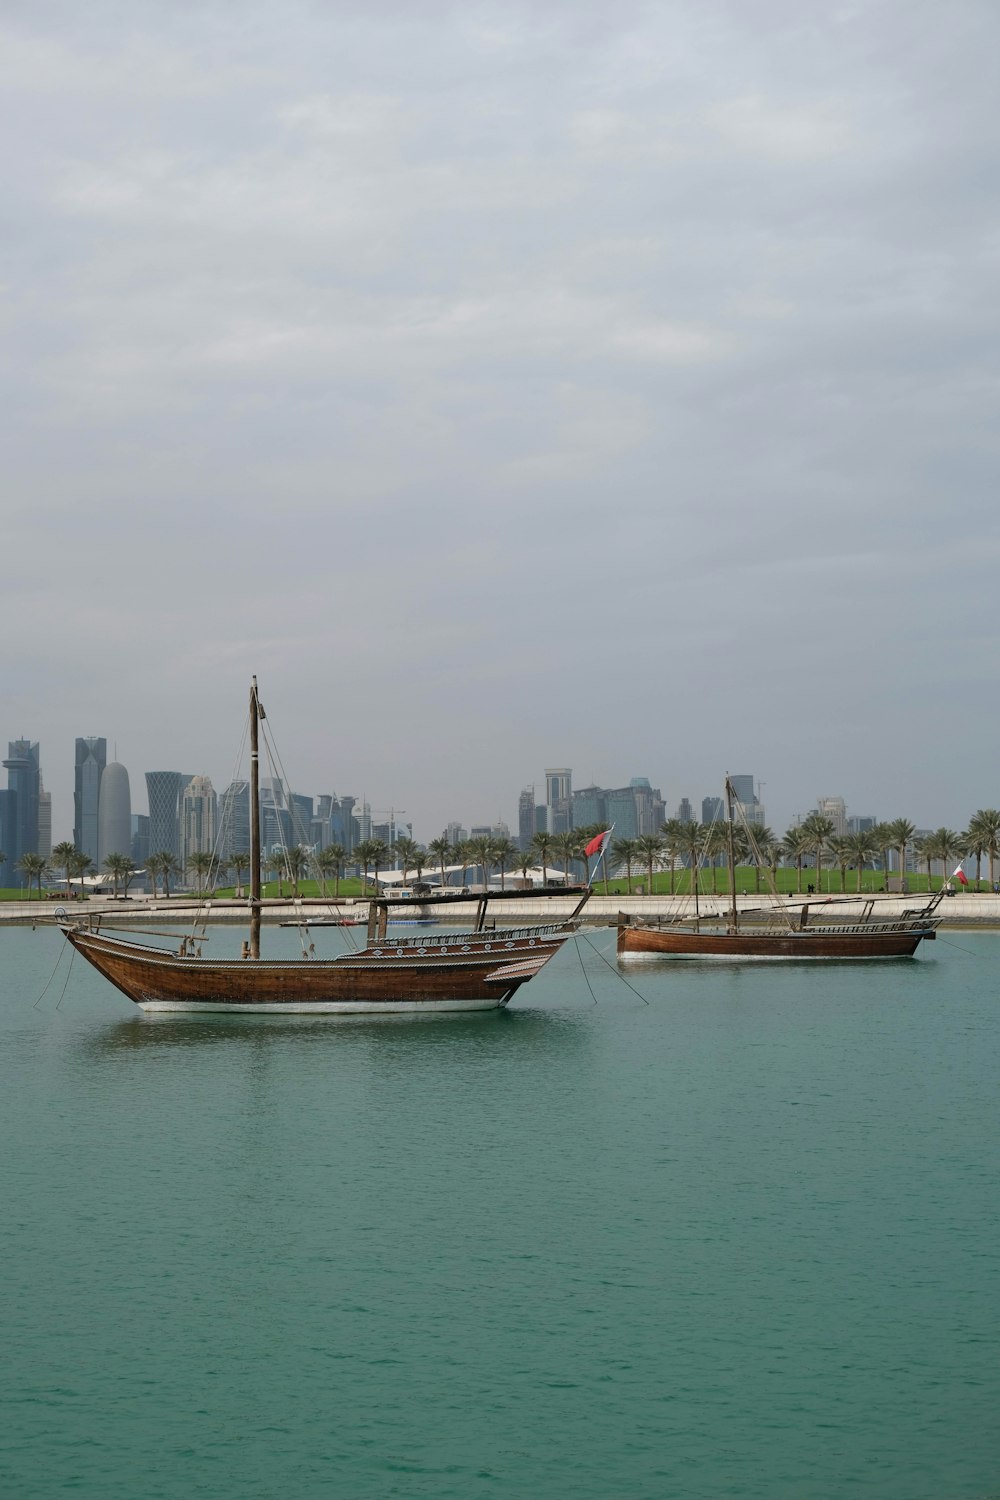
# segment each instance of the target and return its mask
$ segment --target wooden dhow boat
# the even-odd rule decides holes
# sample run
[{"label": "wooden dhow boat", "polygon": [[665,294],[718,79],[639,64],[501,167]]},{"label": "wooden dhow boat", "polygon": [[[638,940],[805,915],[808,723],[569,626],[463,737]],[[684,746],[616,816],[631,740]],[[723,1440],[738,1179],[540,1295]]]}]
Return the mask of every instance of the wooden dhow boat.
[{"label": "wooden dhow boat", "polygon": [[[921,941],[934,940],[940,919],[934,915],[943,897],[943,891],[932,896],[924,906],[904,911],[899,917],[882,918],[875,915],[876,902],[866,901],[857,917],[840,923],[813,919],[818,903],[789,908],[776,903],[773,914],[739,913],[736,897],[734,807],[740,807],[728,776],[725,785],[727,807],[730,904],[726,926],[705,927],[698,915],[686,924],[644,919],[620,912],[617,935],[618,959],[662,957],[676,959],[707,958],[732,960],[859,960],[913,958]],[[745,824],[752,840],[752,828]]]},{"label": "wooden dhow boat", "polygon": [[202,959],[195,942],[184,938],[177,953],[93,929],[87,924],[60,923],[71,946],[144,1011],[306,1014],[425,1014],[490,1010],[505,1007],[520,987],[532,979],[559,950],[574,929],[574,920],[590,895],[588,889],[567,921],[541,926],[497,930],[486,925],[487,898],[480,899],[473,931],[392,938],[385,936],[392,899],[379,897],[371,902],[366,946],[359,951],[342,953],[330,959],[266,959],[261,957],[261,860],[258,733],[263,714],[254,677],[250,697],[250,768],[251,857],[248,942],[243,944],[243,957],[229,960]]}]

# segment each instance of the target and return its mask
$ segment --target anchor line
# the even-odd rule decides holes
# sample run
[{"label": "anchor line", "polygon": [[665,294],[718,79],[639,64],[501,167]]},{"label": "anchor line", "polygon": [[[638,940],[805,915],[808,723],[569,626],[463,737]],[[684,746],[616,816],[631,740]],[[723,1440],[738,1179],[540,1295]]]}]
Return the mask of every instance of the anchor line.
[{"label": "anchor line", "polygon": [[577,936],[577,943],[581,937],[592,950],[622,983],[646,1005],[649,1006],[650,1002],[626,980],[616,967],[611,964],[590,941],[582,931]]}]

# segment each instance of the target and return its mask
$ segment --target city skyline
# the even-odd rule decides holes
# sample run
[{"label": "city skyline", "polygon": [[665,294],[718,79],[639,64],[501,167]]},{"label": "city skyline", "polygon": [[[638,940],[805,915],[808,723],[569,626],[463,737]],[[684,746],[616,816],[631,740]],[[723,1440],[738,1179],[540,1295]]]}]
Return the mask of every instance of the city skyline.
[{"label": "city skyline", "polygon": [[[546,768],[536,782],[521,790],[519,801],[509,795],[512,811],[502,809],[502,794],[495,799],[501,810],[490,819],[477,818],[464,809],[455,809],[438,825],[428,822],[423,833],[421,813],[397,823],[391,809],[372,811],[372,802],[347,793],[285,791],[279,783],[277,807],[289,807],[284,841],[310,843],[310,836],[294,837],[291,830],[330,822],[334,800],[356,819],[354,838],[369,837],[379,820],[389,819],[388,827],[414,835],[424,846],[447,829],[507,828],[516,843],[524,836],[520,817],[527,793],[531,791],[532,828],[556,832],[600,822],[617,823],[620,838],[658,831],[663,821],[686,814],[709,822],[721,814],[722,798],[711,792],[700,798],[688,792],[664,798],[645,776],[634,776],[617,792],[609,792],[593,782],[574,788],[572,767]],[[211,848],[222,825],[225,801],[249,785],[239,779],[217,789],[209,773],[142,772],[146,792],[148,825],[144,837],[149,851],[167,850],[183,861],[191,851]],[[120,762],[107,762],[102,771],[112,773],[115,793],[111,797],[103,775],[89,785],[86,769],[106,755],[106,737],[76,737],[75,779],[87,794],[74,793],[74,828],[63,836],[78,845],[79,808],[93,804],[94,827],[101,826],[101,858],[90,854],[97,868],[106,852],[125,852],[123,829],[129,814],[139,813],[130,801],[128,768]],[[876,818],[868,803],[853,806],[838,793],[818,795],[786,821],[775,821],[756,799],[764,784],[752,774],[732,773],[734,785],[755,821],[766,823],[779,835],[816,809],[831,819],[838,834],[896,816],[908,817],[920,828],[942,827],[941,820],[921,817],[919,810],[903,809]],[[19,740],[8,745],[12,757],[16,749],[21,759],[10,760],[9,782],[24,775],[26,752],[31,751],[30,773],[37,778],[39,799],[45,798],[47,817],[51,819],[51,793],[42,785],[45,768],[39,741]],[[280,842],[275,810],[268,814],[271,782],[266,777],[261,786],[266,845]],[[623,809],[621,797],[646,797],[649,811],[630,814]],[[10,826],[5,803],[0,803],[0,827]],[[977,809],[969,807],[964,819],[949,825],[960,830]],[[9,872],[22,850],[14,834],[14,860],[8,858]],[[332,842],[347,842],[342,830],[329,836]],[[60,842],[60,814],[55,812],[56,842]],[[241,843],[232,833],[227,836],[227,848]],[[289,800],[300,803],[301,819],[291,809]],[[560,806],[566,810],[561,820],[552,813]],[[135,848],[134,816],[129,848]],[[534,799],[540,795],[553,800],[539,803]],[[234,826],[243,828],[237,811]]]}]

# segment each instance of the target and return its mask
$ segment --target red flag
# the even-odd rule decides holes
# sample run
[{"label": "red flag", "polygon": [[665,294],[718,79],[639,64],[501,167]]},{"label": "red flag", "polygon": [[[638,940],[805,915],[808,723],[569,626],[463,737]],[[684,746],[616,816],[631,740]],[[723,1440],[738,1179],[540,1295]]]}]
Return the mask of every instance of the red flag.
[{"label": "red flag", "polygon": [[954,879],[958,879],[963,886],[968,885],[968,879],[961,864],[961,862],[953,873],[952,878]]},{"label": "red flag", "polygon": [[606,830],[593,838],[585,847],[585,853],[588,858],[602,851],[610,835],[610,830]]}]

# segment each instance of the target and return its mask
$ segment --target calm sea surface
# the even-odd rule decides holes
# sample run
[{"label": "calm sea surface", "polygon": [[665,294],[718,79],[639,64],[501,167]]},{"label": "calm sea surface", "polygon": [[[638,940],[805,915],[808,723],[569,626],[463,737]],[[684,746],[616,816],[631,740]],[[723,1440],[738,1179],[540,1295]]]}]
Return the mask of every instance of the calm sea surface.
[{"label": "calm sea surface", "polygon": [[[0,928],[0,1263],[2,1267],[0,1494],[22,1500],[70,1493],[109,1500],[359,1497],[879,1497],[938,1500],[1000,1494],[999,936],[955,933],[909,964],[630,967],[628,989],[594,949],[614,961],[610,931],[563,952],[506,1013],[453,1019],[143,1018],[78,958],[69,972],[61,938],[52,931]],[[213,934],[212,952],[227,951],[241,934]],[[295,934],[266,932],[270,952]]]}]

